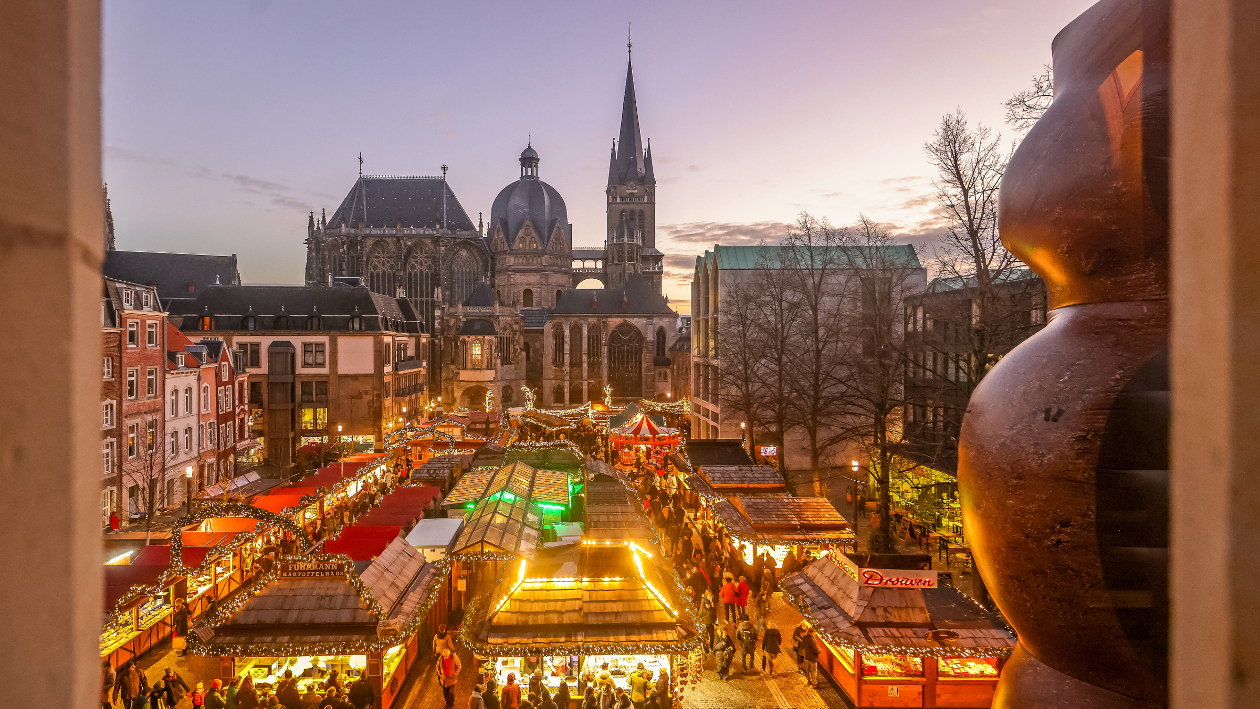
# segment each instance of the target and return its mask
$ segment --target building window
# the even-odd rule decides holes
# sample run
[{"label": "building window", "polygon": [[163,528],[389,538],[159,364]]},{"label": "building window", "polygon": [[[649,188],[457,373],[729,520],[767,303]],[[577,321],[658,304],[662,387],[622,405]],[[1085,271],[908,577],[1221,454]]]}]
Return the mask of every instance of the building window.
[{"label": "building window", "polygon": [[150,292],[146,291],[142,291],[141,294],[142,305],[144,309],[150,309],[152,304]]},{"label": "building window", "polygon": [[173,456],[177,455],[179,451],[179,447],[178,432],[172,431],[169,436],[169,454]]},{"label": "building window", "polygon": [[113,380],[113,361],[112,357],[105,357],[103,360],[103,379],[109,380]]},{"label": "building window", "polygon": [[176,363],[177,367],[182,368],[185,366],[185,355],[181,353],[176,355]]},{"label": "building window", "polygon": [[192,428],[187,426],[184,430],[184,448],[187,452],[192,450]]},{"label": "building window", "polygon": [[258,324],[256,316],[252,315],[248,315],[243,318],[243,329],[247,331],[256,331],[258,328]]},{"label": "building window", "polygon": [[256,368],[260,367],[260,343],[242,343],[238,345],[238,349],[242,354],[242,359],[246,368]]},{"label": "building window", "polygon": [[185,414],[189,414],[193,412],[193,400],[191,387],[184,388],[184,405],[183,409]]},{"label": "building window", "polygon": [[303,367],[324,367],[326,362],[325,355],[326,343],[303,343]]},{"label": "building window", "polygon": [[327,429],[327,408],[302,408],[302,429],[314,431]]},{"label": "building window", "polygon": [[202,403],[201,409],[203,413],[210,413],[209,384],[203,384],[201,393]]},{"label": "building window", "polygon": [[178,389],[176,388],[170,392],[170,416],[174,417],[178,415]]},{"label": "building window", "polygon": [[138,369],[134,368],[129,368],[127,371],[127,399],[136,399],[138,394]]},{"label": "building window", "polygon": [[396,353],[395,362],[406,361],[408,352],[408,342],[400,342],[395,344]]},{"label": "building window", "polygon": [[146,396],[151,397],[156,396],[157,384],[157,375],[158,369],[152,367],[147,368],[146,377]]},{"label": "building window", "polygon": [[134,298],[133,291],[126,289],[122,289],[122,297],[124,308],[132,308],[134,304]]},{"label": "building window", "polygon": [[476,340],[471,343],[471,357],[470,368],[475,369],[481,369],[483,360],[482,355],[482,346],[481,342]]},{"label": "building window", "polygon": [[146,439],[146,450],[151,453],[157,451],[157,423],[156,419],[151,419],[147,422]]},{"label": "building window", "polygon": [[198,429],[198,450],[204,450],[206,446],[206,427],[204,423],[200,423]]},{"label": "building window", "polygon": [[531,308],[534,304],[534,297],[532,289],[524,289],[522,296],[522,307]]},{"label": "building window", "polygon": [[105,402],[102,406],[102,422],[103,428],[113,428],[115,425],[115,404],[112,402]]},{"label": "building window", "polygon": [[103,467],[103,474],[107,476],[114,474],[115,442],[112,440],[103,441],[102,447]]},{"label": "building window", "polygon": [[301,399],[303,403],[317,403],[327,401],[328,397],[328,381],[303,381],[301,384]]},{"label": "building window", "polygon": [[135,423],[128,424],[127,443],[127,454],[129,458],[134,458],[138,453],[139,437],[139,426]]},{"label": "building window", "polygon": [[149,322],[146,325],[146,346],[151,347],[157,347],[158,345],[157,323]]},{"label": "building window", "polygon": [[138,347],[139,338],[138,334],[139,330],[138,322],[127,322],[127,346],[131,348]]},{"label": "building window", "polygon": [[363,331],[363,324],[362,317],[358,315],[354,315],[349,318],[348,326],[348,330],[353,331]]},{"label": "building window", "polygon": [[214,424],[209,424],[207,427],[207,434],[208,438],[207,441],[208,447],[212,448],[216,447],[216,428]]},{"label": "building window", "polygon": [[220,364],[220,379],[225,380],[229,379],[229,364],[225,362]]}]

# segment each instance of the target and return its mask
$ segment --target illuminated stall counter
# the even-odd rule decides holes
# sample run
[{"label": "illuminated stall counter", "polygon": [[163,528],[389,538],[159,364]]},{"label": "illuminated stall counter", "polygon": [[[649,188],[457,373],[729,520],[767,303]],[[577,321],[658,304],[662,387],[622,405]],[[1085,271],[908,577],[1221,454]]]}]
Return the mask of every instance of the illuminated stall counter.
[{"label": "illuminated stall counter", "polygon": [[[783,589],[814,628],[819,647],[819,668],[829,673],[857,707],[990,707],[1001,670],[1016,641],[999,619],[950,586],[940,584],[936,571],[920,569],[874,568],[867,556],[835,554],[822,558],[784,580]],[[882,567],[898,565],[896,555],[881,555],[877,560]],[[919,561],[919,555],[906,555],[906,560]]]},{"label": "illuminated stall counter", "polygon": [[737,542],[745,547],[745,561],[752,564],[754,552],[769,551],[780,565],[790,548],[799,560],[807,549],[818,556],[831,550],[852,551],[857,541],[851,524],[842,517],[826,497],[792,497],[777,495],[739,495],[711,503],[710,508],[718,521]]},{"label": "illuminated stall counter", "polygon": [[283,557],[277,568],[242,595],[194,625],[188,648],[197,655],[220,657],[220,678],[252,674],[256,684],[274,685],[288,668],[299,678],[299,687],[326,679],[334,668],[352,679],[364,672],[372,683],[379,707],[390,707],[405,678],[420,656],[419,632],[427,610],[446,577],[445,566],[430,563],[404,539],[396,538],[359,574],[347,556],[326,554]]},{"label": "illuminated stall counter", "polygon": [[598,675],[606,662],[615,685],[629,688],[629,678],[641,662],[656,675],[664,668],[674,680],[673,662],[699,646],[696,620],[681,602],[681,591],[668,567],[661,567],[656,553],[635,543],[585,543],[538,550],[534,560],[517,562],[495,593],[473,604],[462,630],[462,640],[477,654],[482,672],[490,671],[501,684],[511,671],[524,685],[535,668],[543,669],[544,682],[553,689],[566,677],[576,704],[576,682],[581,672]]}]

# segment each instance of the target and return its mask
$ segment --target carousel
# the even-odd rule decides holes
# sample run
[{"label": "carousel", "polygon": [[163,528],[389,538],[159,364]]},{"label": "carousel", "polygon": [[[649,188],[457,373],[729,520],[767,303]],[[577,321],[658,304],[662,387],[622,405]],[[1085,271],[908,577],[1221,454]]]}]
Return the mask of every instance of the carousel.
[{"label": "carousel", "polygon": [[647,416],[641,413],[627,425],[611,430],[610,441],[615,455],[614,459],[619,466],[633,468],[641,462],[648,468],[662,474],[666,468],[667,457],[683,439],[678,429],[658,426]]}]

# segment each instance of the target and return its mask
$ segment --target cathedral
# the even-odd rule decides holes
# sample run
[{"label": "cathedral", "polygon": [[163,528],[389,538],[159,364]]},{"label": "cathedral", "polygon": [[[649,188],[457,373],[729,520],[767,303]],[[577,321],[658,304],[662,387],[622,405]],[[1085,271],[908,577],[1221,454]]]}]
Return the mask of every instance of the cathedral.
[{"label": "cathedral", "polygon": [[[603,248],[575,248],[565,202],[559,191],[540,178],[540,155],[530,144],[519,156],[520,178],[502,189],[492,203],[488,222],[473,222],[443,177],[396,177],[361,175],[331,218],[311,214],[308,221],[306,285],[334,287],[338,283],[361,282],[377,293],[411,301],[429,336],[429,397],[474,408],[524,403],[521,387],[532,389],[540,406],[569,406],[603,398],[606,385],[616,399],[652,398],[670,391],[670,348],[679,336],[679,317],[662,294],[662,254],[655,246],[655,180],[650,146],[640,136],[632,63],[628,62],[619,136],[612,148],[606,190],[607,219]],[[576,288],[588,279],[598,280],[604,288]]]}]

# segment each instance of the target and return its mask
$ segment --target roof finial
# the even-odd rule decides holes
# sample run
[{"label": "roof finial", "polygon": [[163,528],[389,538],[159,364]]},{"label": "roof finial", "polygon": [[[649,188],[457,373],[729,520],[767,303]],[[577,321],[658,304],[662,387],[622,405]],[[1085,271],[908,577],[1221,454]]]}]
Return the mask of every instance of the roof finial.
[{"label": "roof finial", "polygon": [[628,30],[627,35],[628,39],[627,43],[628,55],[632,53],[632,42],[631,27],[632,23],[628,21]]},{"label": "roof finial", "polygon": [[358,160],[359,162],[359,175],[361,178],[363,174],[363,170],[362,168],[364,160],[363,159],[362,152],[360,152]]},{"label": "roof finial", "polygon": [[532,132],[527,132],[527,147],[532,147]]}]

